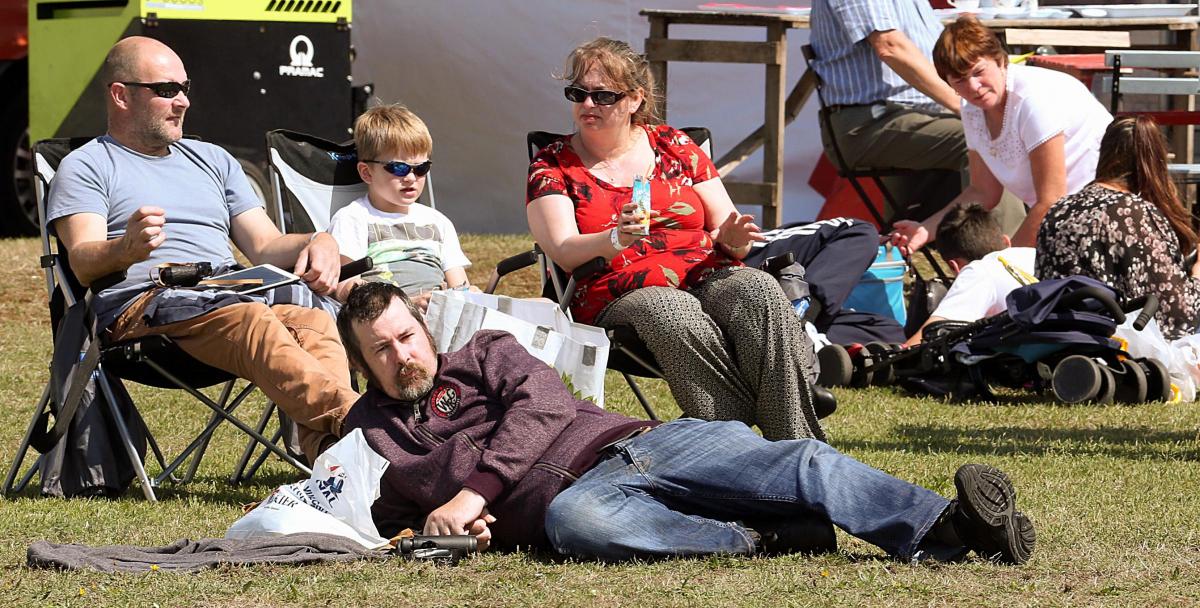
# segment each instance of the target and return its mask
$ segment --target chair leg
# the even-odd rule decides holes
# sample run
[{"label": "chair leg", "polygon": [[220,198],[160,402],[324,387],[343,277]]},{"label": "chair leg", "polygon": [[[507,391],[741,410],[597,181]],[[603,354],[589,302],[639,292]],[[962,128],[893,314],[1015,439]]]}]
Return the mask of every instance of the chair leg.
[{"label": "chair leg", "polygon": [[[270,452],[263,450],[249,467],[242,480],[245,481],[253,478],[269,456]],[[278,428],[272,437],[272,441],[277,443],[284,437],[284,429]]]},{"label": "chair leg", "polygon": [[[258,443],[251,437],[248,441],[229,481],[232,484],[236,485],[250,478],[244,473]],[[269,402],[261,415],[256,427],[257,432],[261,434],[266,428],[272,414],[274,413],[276,406],[273,402]]]},{"label": "chair leg", "polygon": [[117,402],[108,380],[107,374],[102,369],[97,376],[97,384],[105,396],[107,406],[117,429],[123,446],[142,485],[145,497],[152,502],[157,502],[152,483],[144,468],[141,457],[132,443],[131,437],[123,417],[117,407]]},{"label": "chair leg", "polygon": [[[184,475],[183,483],[189,483],[194,477],[197,471],[203,456],[206,452],[211,440],[212,431],[205,431],[203,442],[189,464],[188,470]],[[236,381],[232,380],[225,384],[222,390],[219,403],[223,405],[228,402]],[[214,420],[219,421],[219,416],[214,413],[212,419],[210,419],[209,424],[213,424]],[[249,390],[243,390],[242,394],[248,394]],[[232,411],[228,407],[226,411]]]},{"label": "chair leg", "polygon": [[655,421],[659,420],[648,400],[640,389],[635,379],[628,373],[622,372],[622,375],[637,399],[640,403],[650,419]]},{"label": "chair leg", "polygon": [[37,423],[43,411],[49,406],[51,385],[47,383],[41,397],[15,455],[6,477],[1,493],[6,496],[23,491],[40,464],[41,457],[39,456],[19,484],[14,484],[24,460],[28,453],[30,447],[29,443]]},{"label": "chair leg", "polygon": [[262,445],[273,452],[282,459],[307,474],[311,474],[311,469],[298,461],[284,450],[272,443],[268,439],[241,420],[229,414],[209,397],[183,382],[156,362],[148,359],[144,362],[155,371],[181,388],[222,416],[225,420],[256,440]]},{"label": "chair leg", "polygon": [[[177,483],[188,483],[194,476],[204,452],[212,436],[222,419],[222,414],[214,413],[205,428],[164,470],[155,481],[160,482],[169,476]],[[233,401],[229,403],[229,397],[233,387],[233,381],[229,381],[222,391],[221,400],[217,405],[221,406],[223,413],[230,415],[245,400],[254,389],[254,385],[249,385],[243,389]],[[192,458],[188,471],[182,480],[176,479],[171,475],[193,452],[197,452]]]}]

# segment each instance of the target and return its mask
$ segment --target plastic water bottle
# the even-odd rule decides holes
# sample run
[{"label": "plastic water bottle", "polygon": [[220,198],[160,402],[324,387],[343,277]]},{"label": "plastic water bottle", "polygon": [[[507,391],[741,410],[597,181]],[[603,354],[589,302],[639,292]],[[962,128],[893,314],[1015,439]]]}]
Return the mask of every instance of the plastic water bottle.
[{"label": "plastic water bottle", "polygon": [[810,305],[810,297],[803,297],[803,298],[792,300],[791,303],[796,315],[803,319]]}]

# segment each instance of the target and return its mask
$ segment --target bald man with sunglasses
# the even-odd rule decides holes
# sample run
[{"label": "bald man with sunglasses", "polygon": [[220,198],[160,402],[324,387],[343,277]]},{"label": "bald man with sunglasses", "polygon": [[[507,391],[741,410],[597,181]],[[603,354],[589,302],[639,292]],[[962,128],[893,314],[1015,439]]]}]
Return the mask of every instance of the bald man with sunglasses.
[{"label": "bald man with sunglasses", "polygon": [[[331,316],[337,305],[324,297],[339,283],[339,249],[329,234],[282,234],[270,220],[236,159],[217,146],[181,138],[192,84],[180,58],[168,46],[150,38],[130,36],[111,48],[101,69],[108,123],[107,132],[64,157],[50,188],[47,220],[68,252],[73,272],[84,286],[115,273],[125,273],[125,279],[100,291],[93,303],[99,326],[111,342],[157,333],[171,337],[189,356],[252,381],[300,426],[299,444],[310,461],[340,433],[341,418],[358,397],[350,383],[347,359]],[[250,296],[156,286],[151,279],[154,268],[163,263],[210,262],[215,269],[235,265],[230,239],[252,263],[291,268],[305,283]]]}]

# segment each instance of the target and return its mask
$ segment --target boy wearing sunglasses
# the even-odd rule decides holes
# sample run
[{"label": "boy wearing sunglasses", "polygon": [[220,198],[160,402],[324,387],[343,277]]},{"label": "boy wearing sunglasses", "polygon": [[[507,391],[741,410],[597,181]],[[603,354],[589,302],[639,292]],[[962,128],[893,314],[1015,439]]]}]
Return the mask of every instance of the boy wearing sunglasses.
[{"label": "boy wearing sunglasses", "polygon": [[336,212],[330,222],[329,231],[338,243],[343,258],[348,261],[370,255],[374,263],[373,272],[340,283],[336,293],[343,302],[353,287],[365,281],[389,282],[400,287],[424,308],[427,304],[430,291],[441,288],[466,289],[470,288],[465,269],[470,263],[461,248],[455,228],[448,218],[434,209],[418,202],[431,166],[432,138],[424,122],[402,104],[372,107],[354,122],[354,137],[359,161],[357,167],[362,180],[368,185],[368,193]]}]

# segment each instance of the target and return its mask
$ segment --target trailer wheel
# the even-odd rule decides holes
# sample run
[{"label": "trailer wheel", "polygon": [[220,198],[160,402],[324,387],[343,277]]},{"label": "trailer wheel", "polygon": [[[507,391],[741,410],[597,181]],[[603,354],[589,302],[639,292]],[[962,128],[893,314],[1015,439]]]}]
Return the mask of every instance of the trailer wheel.
[{"label": "trailer wheel", "polygon": [[28,131],[28,103],[26,86],[19,86],[0,110],[0,159],[3,169],[0,187],[0,202],[5,222],[4,233],[15,236],[28,236],[38,234],[38,216],[34,194],[33,160]]},{"label": "trailer wheel", "polygon": [[257,163],[239,157],[237,159],[247,177],[251,187],[255,194],[265,207],[266,211],[272,222],[278,226],[278,222],[272,189],[269,183],[265,169]]}]

